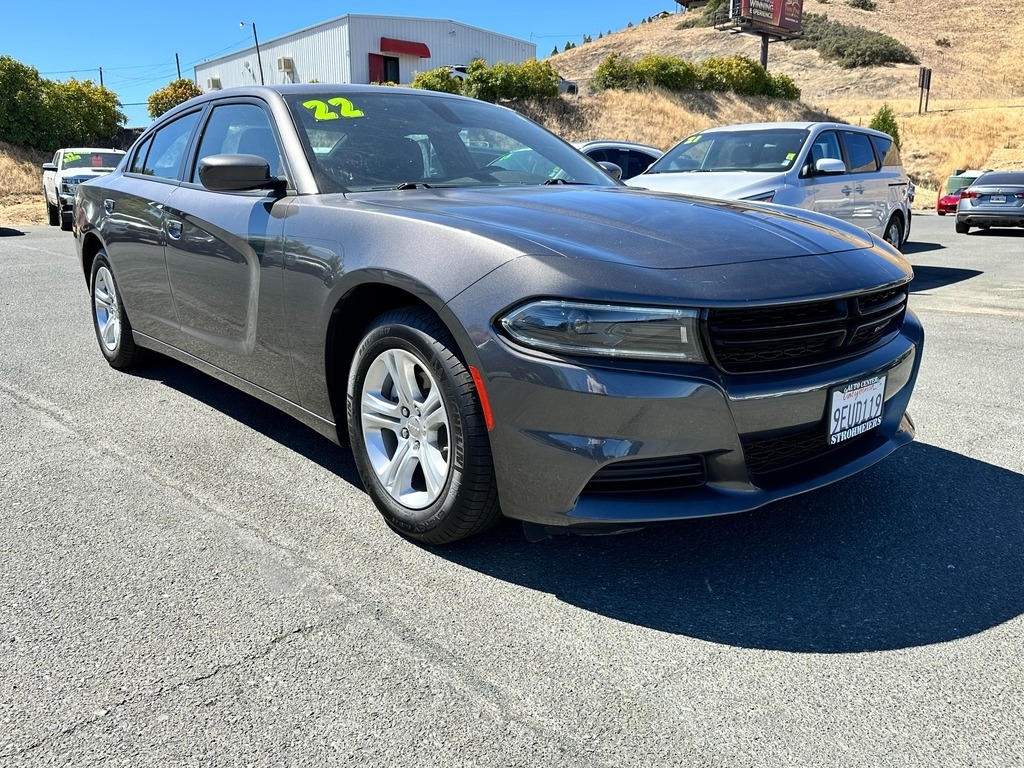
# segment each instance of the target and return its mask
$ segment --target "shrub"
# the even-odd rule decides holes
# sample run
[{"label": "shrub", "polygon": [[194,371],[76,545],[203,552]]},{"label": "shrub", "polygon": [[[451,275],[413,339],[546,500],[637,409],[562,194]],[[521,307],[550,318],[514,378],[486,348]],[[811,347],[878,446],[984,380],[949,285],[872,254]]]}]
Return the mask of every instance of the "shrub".
[{"label": "shrub", "polygon": [[612,53],[599,64],[595,72],[594,87],[600,90],[609,89],[618,89],[627,90],[635,88],[638,84],[635,64],[616,53]]},{"label": "shrub", "polygon": [[773,75],[769,74],[769,87],[768,91],[765,95],[775,98],[795,101],[800,99],[801,94],[801,90],[789,76],[783,75]]},{"label": "shrub", "polygon": [[848,0],[847,4],[851,7],[866,11],[873,11],[877,10],[877,3],[873,0]]},{"label": "shrub", "polygon": [[531,59],[519,64],[508,64],[502,61],[490,67],[481,59],[476,59],[469,64],[465,81],[462,85],[464,95],[493,103],[506,100],[540,98],[554,98],[558,96],[558,76],[549,62]]},{"label": "shrub", "polygon": [[861,27],[828,21],[827,16],[806,13],[802,22],[804,36],[790,43],[797,49],[815,48],[823,58],[835,60],[844,68],[901,63],[918,64],[919,60],[908,47],[891,37]]},{"label": "shrub", "polygon": [[945,37],[940,38],[936,39],[935,44],[940,47],[947,48],[951,47],[951,43],[949,39]]},{"label": "shrub", "polygon": [[409,87],[459,95],[462,91],[462,79],[453,75],[450,69],[446,67],[441,67],[436,69],[418,73],[413,80]]},{"label": "shrub", "polygon": [[870,128],[884,132],[891,136],[897,148],[901,148],[901,140],[897,121],[894,113],[887,103],[880,108],[873,118],[869,125]]},{"label": "shrub", "polygon": [[731,92],[746,96],[763,95],[769,92],[769,81],[767,73],[759,63],[745,57],[735,56],[727,58],[711,57],[702,62],[699,69],[702,90]]},{"label": "shrub", "polygon": [[676,57],[651,55],[644,57],[634,65],[633,70],[637,83],[641,85],[659,87],[672,91],[694,90],[698,87],[700,80],[697,68],[690,62]]}]

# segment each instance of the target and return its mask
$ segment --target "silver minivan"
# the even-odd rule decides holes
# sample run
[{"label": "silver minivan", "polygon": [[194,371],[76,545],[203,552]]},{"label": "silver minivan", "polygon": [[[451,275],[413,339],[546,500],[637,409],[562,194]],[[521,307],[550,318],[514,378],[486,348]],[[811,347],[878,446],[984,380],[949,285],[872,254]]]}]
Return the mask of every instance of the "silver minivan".
[{"label": "silver minivan", "polygon": [[884,132],[837,123],[805,122],[774,122],[714,127],[687,137],[663,155],[643,173],[625,182],[630,186],[723,199],[769,202],[817,211],[854,223],[900,248],[910,235],[912,188],[893,139]]}]

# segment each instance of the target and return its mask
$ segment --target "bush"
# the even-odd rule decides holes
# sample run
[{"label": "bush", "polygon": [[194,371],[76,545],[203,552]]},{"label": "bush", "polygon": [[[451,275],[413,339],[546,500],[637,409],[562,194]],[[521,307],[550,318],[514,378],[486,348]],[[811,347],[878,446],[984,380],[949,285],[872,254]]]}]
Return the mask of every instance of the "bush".
[{"label": "bush", "polygon": [[150,95],[147,101],[147,109],[151,118],[155,119],[179,104],[203,93],[201,89],[191,80],[184,78],[173,81],[163,88]]},{"label": "bush", "polygon": [[409,87],[459,95],[462,91],[462,79],[453,75],[450,69],[446,67],[441,67],[436,69],[419,73],[414,78]]},{"label": "bush", "polygon": [[793,47],[799,49],[816,49],[822,57],[835,60],[844,68],[902,63],[918,64],[919,61],[909,48],[893,38],[861,27],[828,21],[827,16],[805,13],[802,22],[804,36],[792,42]]},{"label": "bush", "polygon": [[698,87],[700,80],[697,68],[690,62],[677,57],[650,55],[643,58],[634,65],[634,72],[636,80],[639,85],[659,87],[672,91],[694,90]]},{"label": "bush", "polygon": [[897,148],[901,148],[901,140],[897,121],[894,113],[887,103],[880,108],[873,118],[869,125],[870,128],[884,132],[891,136]]},{"label": "bush", "polygon": [[703,90],[731,92],[746,96],[763,95],[769,91],[769,81],[767,73],[759,63],[745,57],[735,56],[727,58],[712,57],[705,60],[699,67],[701,86]]},{"label": "bush", "polygon": [[476,59],[470,63],[467,69],[467,77],[463,85],[463,93],[468,96],[493,103],[506,100],[540,98],[554,98],[558,96],[558,76],[549,62],[531,59],[519,64],[509,64],[501,62],[489,67],[482,59]]},{"label": "bush", "polygon": [[698,90],[730,92],[751,96],[765,96],[794,100],[800,98],[800,90],[791,78],[785,75],[771,76],[758,63],[746,57],[710,58],[698,65],[676,57],[660,56],[647,56],[634,63],[613,53],[601,62],[596,71],[594,83],[596,88],[631,90],[644,87],[658,87],[675,92]]},{"label": "bush", "polygon": [[877,3],[873,0],[848,0],[847,4],[851,7],[866,11],[873,11],[877,10]]}]

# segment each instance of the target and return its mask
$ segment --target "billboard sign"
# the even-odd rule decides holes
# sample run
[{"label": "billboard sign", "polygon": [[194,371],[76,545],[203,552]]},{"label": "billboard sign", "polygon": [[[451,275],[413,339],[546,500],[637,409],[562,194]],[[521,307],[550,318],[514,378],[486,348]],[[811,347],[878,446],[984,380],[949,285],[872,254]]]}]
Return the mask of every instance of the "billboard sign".
[{"label": "billboard sign", "polygon": [[756,30],[763,30],[767,32],[787,32],[791,34],[799,34],[801,30],[803,0],[734,0],[731,4],[732,20],[746,24]]}]

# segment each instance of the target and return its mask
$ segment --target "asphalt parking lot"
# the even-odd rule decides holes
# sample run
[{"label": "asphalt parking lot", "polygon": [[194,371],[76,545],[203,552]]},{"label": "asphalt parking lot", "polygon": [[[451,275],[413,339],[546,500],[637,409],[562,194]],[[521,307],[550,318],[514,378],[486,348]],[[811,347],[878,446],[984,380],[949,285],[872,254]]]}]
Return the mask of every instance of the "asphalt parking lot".
[{"label": "asphalt parking lot", "polygon": [[917,272],[911,302],[927,330],[923,367],[911,407],[919,439],[869,471],[825,490],[739,516],[695,521],[609,538],[565,538],[529,545],[515,525],[447,549],[425,549],[390,533],[360,487],[349,453],[262,403],[167,360],[130,375],[109,369],[95,346],[88,296],[69,234],[48,227],[0,228],[0,521],[0,765],[729,766],[1024,766],[1024,366],[1024,230],[954,235],[952,217],[917,216],[906,251]]}]

